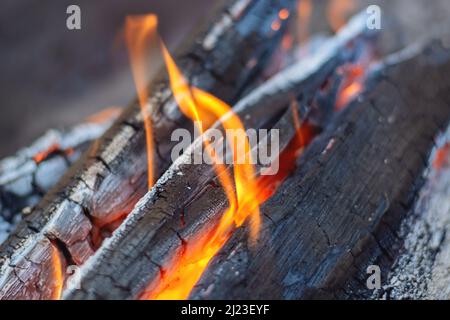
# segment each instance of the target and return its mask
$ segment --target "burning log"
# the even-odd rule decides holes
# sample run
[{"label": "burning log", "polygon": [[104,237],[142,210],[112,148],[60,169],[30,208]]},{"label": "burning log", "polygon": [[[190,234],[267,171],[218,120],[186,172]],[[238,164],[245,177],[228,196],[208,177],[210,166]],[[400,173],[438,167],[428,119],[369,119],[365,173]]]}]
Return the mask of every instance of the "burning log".
[{"label": "burning log", "polygon": [[[81,270],[81,290],[71,288],[65,293],[65,298],[142,298],[150,281],[164,273],[164,265],[182,245],[193,238],[197,232],[211,221],[218,219],[228,205],[226,195],[218,185],[213,166],[206,164],[191,164],[197,146],[204,140],[200,138],[182,155],[162,177],[155,186],[138,204],[124,223],[85,265]],[[365,15],[359,15],[333,39],[329,40],[318,53],[288,68],[255,90],[237,104],[234,109],[250,127],[259,128],[266,126],[260,119],[273,123],[283,109],[284,114],[273,127],[280,130],[280,147],[285,148],[296,135],[296,129],[291,111],[286,109],[292,99],[300,99],[302,107],[309,106],[312,100],[317,103],[319,97],[322,93],[319,89],[327,79],[336,78],[336,71],[340,65],[353,61],[357,45],[361,41],[367,45],[365,37],[372,35],[366,28]],[[328,106],[320,105],[323,113],[319,118],[312,115],[319,110],[307,108],[303,113],[304,117],[315,118],[317,124],[325,125],[336,101],[336,94],[328,93]],[[260,117],[256,114],[266,112],[265,117]],[[349,43],[356,44],[349,47]]]},{"label": "burning log", "polygon": [[341,114],[334,124],[305,153],[294,176],[285,183],[277,194],[261,209],[266,218],[261,238],[252,250],[246,243],[244,230],[238,231],[210,265],[190,297],[194,299],[282,298],[287,299],[314,298],[336,298],[370,296],[371,292],[366,287],[366,267],[372,264],[379,265],[383,269],[391,264],[396,250],[396,230],[401,219],[411,207],[421,182],[421,174],[427,166],[426,159],[433,147],[435,136],[446,127],[450,117],[450,83],[447,75],[450,70],[450,51],[447,40],[434,42],[418,53],[416,49],[405,52],[400,63],[393,63],[398,57],[390,59],[376,84],[369,85],[363,98]]},{"label": "burning log", "polygon": [[92,141],[98,138],[109,128],[120,112],[120,108],[109,108],[87,119],[84,123],[65,130],[50,130],[30,146],[19,151],[16,155],[6,158],[0,162],[0,244],[20,220],[22,211],[26,214],[34,207],[48,190],[53,187],[70,166],[75,162],[88,147]]},{"label": "burning log", "polygon": [[[67,173],[60,182],[19,225],[16,230],[1,247],[0,270],[0,297],[4,299],[22,298],[39,299],[54,297],[51,289],[53,276],[42,273],[42,269],[63,270],[67,264],[82,264],[96,249],[107,232],[121,222],[147,190],[147,167],[144,120],[138,104],[134,103],[124,113],[116,123]],[[288,20],[279,18],[280,9],[291,10],[296,2],[292,0],[275,1],[265,0],[254,1],[242,0],[229,0],[226,10],[220,10],[218,18],[197,36],[193,36],[177,52],[182,71],[189,76],[192,84],[215,95],[233,104],[256,77],[280,39]],[[182,127],[192,130],[192,124],[179,112],[168,85],[166,73],[163,69],[152,84],[152,92],[147,107],[153,124],[155,151],[155,176],[161,175],[170,165],[170,150],[174,143],[169,140],[174,129]],[[277,21],[277,29],[272,28],[273,21]],[[62,281],[57,284],[60,290]]]}]

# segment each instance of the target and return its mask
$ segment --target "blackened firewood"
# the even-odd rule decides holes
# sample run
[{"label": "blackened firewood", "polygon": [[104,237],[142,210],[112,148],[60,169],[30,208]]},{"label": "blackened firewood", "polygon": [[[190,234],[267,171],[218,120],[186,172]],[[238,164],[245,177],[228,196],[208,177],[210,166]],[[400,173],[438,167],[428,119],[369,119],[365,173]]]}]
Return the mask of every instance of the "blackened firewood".
[{"label": "blackened firewood", "polygon": [[[160,274],[160,270],[179,248],[182,241],[188,241],[206,224],[216,221],[227,207],[227,199],[217,180],[212,166],[207,164],[191,164],[195,147],[203,142],[199,138],[172,166],[161,178],[151,192],[144,196],[123,224],[103,245],[81,270],[80,289],[69,288],[64,298],[75,299],[110,298],[114,299],[139,298],[143,291],[147,289],[149,282]],[[368,35],[364,15],[359,15],[339,34],[328,42],[313,56],[281,72],[239,102],[233,109],[238,112],[254,110],[258,112],[266,112],[264,119],[274,118],[278,111],[285,109],[291,100],[298,98],[307,106],[319,96],[321,84],[335,75],[338,66],[352,60],[356,46],[348,47],[349,42],[365,41],[364,37]],[[288,109],[272,129],[280,129],[280,145],[283,149],[292,139],[296,132],[291,111]],[[262,117],[247,118],[243,113],[239,115],[252,127],[258,128],[265,124],[254,122]],[[334,107],[335,95],[327,95]],[[324,108],[323,113],[332,113],[332,108]],[[330,118],[325,116],[319,118],[323,121]]]},{"label": "blackened firewood", "polygon": [[19,151],[14,155],[0,161],[0,244],[20,221],[22,210],[25,215],[36,205],[47,191],[56,184],[61,177],[89,146],[91,142],[99,137],[109,128],[120,112],[118,108],[107,109],[86,122],[64,130],[53,129],[48,131],[31,145]]},{"label": "blackened firewood", "polygon": [[418,198],[414,207],[402,223],[399,232],[399,238],[403,239],[399,253],[392,268],[384,270],[380,289],[374,292],[373,298],[390,299],[433,299],[446,300],[450,298],[450,257],[449,253],[450,247],[449,235],[450,229],[450,126],[446,133],[437,139],[437,145],[431,157],[431,165],[427,171],[424,185],[421,189]]},{"label": "blackened firewood", "polygon": [[[43,285],[31,288],[29,282],[36,282],[49,255],[39,256],[35,250],[41,250],[39,244],[55,242],[64,248],[66,263],[82,264],[94,251],[99,243],[93,243],[92,231],[122,219],[129,213],[135,204],[147,192],[147,165],[145,147],[145,134],[139,105],[135,103],[128,108],[117,122],[69,171],[52,191],[48,193],[36,208],[17,228],[0,249],[0,297],[4,299],[23,298],[48,298],[48,288],[51,278],[40,279]],[[229,0],[224,10],[218,8],[206,26],[187,40],[176,53],[175,57],[183,72],[193,85],[211,93],[230,103],[236,102],[244,88],[256,77],[281,38],[288,20],[280,21],[280,28],[274,31],[271,26],[281,9],[293,10],[296,0],[275,1],[271,0]],[[164,172],[170,164],[170,151],[173,144],[170,137],[174,129],[182,127],[192,130],[192,124],[180,112],[172,96],[164,67],[151,85],[152,93],[149,102],[155,140],[156,177]],[[18,266],[33,257],[35,262],[25,269]]]},{"label": "blackened firewood", "polygon": [[367,265],[379,265],[382,271],[391,264],[396,250],[396,231],[401,220],[412,206],[421,182],[421,175],[427,164],[428,156],[433,147],[435,136],[446,127],[450,117],[450,51],[447,40],[432,42],[418,54],[412,49],[403,54],[405,61],[392,64],[396,57],[390,59],[376,84],[369,85],[362,99],[341,114],[327,132],[314,142],[301,160],[295,175],[285,183],[277,194],[263,206],[262,211],[267,218],[258,244],[253,248],[248,247],[244,230],[239,230],[214,260],[192,294],[193,299],[281,298],[286,299],[363,297],[373,292],[366,287]]}]

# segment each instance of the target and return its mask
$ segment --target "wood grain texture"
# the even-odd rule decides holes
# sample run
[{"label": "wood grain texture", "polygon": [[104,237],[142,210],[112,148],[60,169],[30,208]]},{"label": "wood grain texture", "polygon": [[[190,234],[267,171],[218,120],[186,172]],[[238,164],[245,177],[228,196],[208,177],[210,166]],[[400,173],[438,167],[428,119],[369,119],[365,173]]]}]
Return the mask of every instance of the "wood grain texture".
[{"label": "wood grain texture", "polygon": [[393,57],[379,76],[380,83],[368,87],[363,98],[341,114],[327,132],[314,142],[301,160],[294,176],[284,183],[280,191],[262,207],[262,212],[267,219],[258,244],[252,248],[248,247],[245,229],[239,230],[214,260],[192,293],[191,299],[262,299],[357,298],[371,293],[365,287],[366,265],[378,264],[382,267],[392,262],[395,251],[396,232],[399,222],[412,205],[436,135],[446,126],[450,117],[450,50],[445,41],[436,41],[425,47],[420,54],[414,54],[415,49],[404,52],[402,63],[392,63],[400,57]]},{"label": "wood grain texture", "polygon": [[[80,289],[69,288],[64,294],[65,299],[132,299],[139,298],[143,291],[148,290],[151,280],[159,277],[161,269],[175,256],[183,242],[188,243],[194,240],[200,230],[213,227],[229,204],[211,165],[191,163],[195,146],[203,143],[200,137],[166,172],[151,191],[143,197],[123,224],[114,234],[81,269]],[[293,96],[301,100],[300,104],[306,111],[305,117],[313,113],[327,113],[319,118],[320,125],[325,126],[327,120],[331,118],[336,99],[336,92],[332,90],[326,94],[319,90],[324,82],[328,81],[331,87],[340,87],[336,71],[339,66],[357,59],[355,51],[358,46],[348,47],[348,43],[366,43],[372,34],[366,30],[365,15],[357,15],[340,34],[326,42],[320,51],[281,72],[244,98],[234,107],[235,111],[255,109],[258,113],[263,113],[264,117],[249,117],[239,114],[245,123],[250,119],[250,127],[259,128],[264,124],[254,121],[261,118],[267,120],[278,114],[280,110],[285,110],[283,116],[270,128],[279,130],[281,151],[292,139],[296,133],[291,110],[286,110]],[[313,105],[318,109],[307,109]],[[319,98],[327,103],[320,103]]]},{"label": "wood grain texture", "polygon": [[[41,270],[47,258],[44,254],[41,259],[35,258],[30,268],[24,269],[17,267],[23,261],[35,256],[39,243],[50,243],[49,239],[62,247],[66,263],[82,264],[97,248],[92,242],[91,233],[94,227],[122,218],[129,213],[137,201],[147,190],[147,166],[142,116],[137,103],[133,103],[110,130],[68,171],[58,185],[48,193],[36,208],[18,227],[0,248],[0,297],[4,299],[21,298],[48,298],[45,284],[50,284],[50,278],[40,279]],[[228,102],[232,103],[237,100],[241,92],[256,76],[281,37],[286,20],[278,31],[272,30],[271,23],[277,16],[280,9],[294,7],[295,0],[273,1],[268,0],[260,1],[229,0],[225,9],[217,8],[209,23],[199,28],[178,50],[175,55],[177,62],[192,84],[215,95]],[[178,127],[192,128],[190,122],[182,116],[171,94],[165,71],[163,68],[151,85],[152,94],[149,100],[155,136],[156,176],[160,175],[170,164],[171,132]],[[35,293],[22,289],[29,281],[45,283]],[[27,281],[21,281],[26,273]]]}]

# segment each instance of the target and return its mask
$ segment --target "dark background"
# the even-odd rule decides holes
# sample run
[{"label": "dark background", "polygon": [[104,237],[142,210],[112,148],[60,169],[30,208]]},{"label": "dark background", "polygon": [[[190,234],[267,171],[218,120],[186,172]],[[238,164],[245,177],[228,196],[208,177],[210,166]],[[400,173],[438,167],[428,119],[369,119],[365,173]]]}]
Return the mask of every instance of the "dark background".
[{"label": "dark background", "polygon": [[[155,13],[159,16],[160,26],[159,30],[169,47],[179,42],[198,20],[208,14],[213,5],[223,0],[132,0],[0,0],[0,158],[10,154],[32,142],[47,129],[75,124],[87,116],[109,106],[126,106],[136,95],[123,40],[119,35],[126,15],[132,14]],[[394,24],[383,22],[384,34],[401,33],[398,45],[410,43],[425,35],[441,32],[450,33],[450,0],[353,0],[360,7],[370,4],[379,4],[385,12],[382,16],[393,18]],[[82,13],[82,31],[69,31],[66,27],[66,7],[71,4],[80,5]],[[323,25],[326,18],[324,11],[329,0],[312,0],[315,11],[310,32],[317,32],[317,25]]]},{"label": "dark background", "polygon": [[[18,149],[30,143],[47,129],[77,123],[87,116],[109,106],[126,106],[136,94],[130,71],[127,53],[120,35],[126,14],[156,13],[159,17],[161,36],[172,46],[184,36],[199,18],[206,14],[213,1],[205,0],[135,0],[131,1],[121,0],[0,0],[0,158],[13,153]],[[81,8],[82,29],[78,31],[69,31],[66,27],[66,9],[71,4],[78,4]]]}]

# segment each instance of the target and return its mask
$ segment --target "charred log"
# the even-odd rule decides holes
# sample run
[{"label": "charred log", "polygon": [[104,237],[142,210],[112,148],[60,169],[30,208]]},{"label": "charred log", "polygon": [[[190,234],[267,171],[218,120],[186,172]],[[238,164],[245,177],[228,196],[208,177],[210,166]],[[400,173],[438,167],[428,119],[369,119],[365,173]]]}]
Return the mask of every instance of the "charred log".
[{"label": "charred log", "polygon": [[60,130],[50,130],[28,147],[19,151],[13,156],[3,159],[0,163],[0,244],[20,221],[22,212],[26,216],[41,199],[46,192],[57,183],[57,182],[68,169],[81,155],[89,146],[92,141],[98,138],[109,128],[120,112],[119,108],[111,108],[91,117],[86,122],[68,129]]},{"label": "charred log", "polygon": [[[66,257],[62,264],[72,263],[82,264],[95,250],[98,245],[92,235],[94,230],[100,230],[122,219],[129,213],[137,201],[147,190],[147,168],[145,148],[145,136],[142,116],[137,103],[133,103],[124,113],[112,128],[94,145],[84,155],[65,175],[56,187],[46,195],[33,212],[20,223],[17,229],[1,247],[0,272],[0,297],[5,299],[20,298],[49,298],[48,288],[38,287],[33,294],[27,289],[30,282],[37,282],[42,270],[47,264],[48,254],[39,255],[39,252],[50,252],[52,240],[65,247]],[[281,26],[278,31],[271,28],[271,21],[278,19],[278,13],[282,8],[292,9],[296,1],[252,1],[230,0],[225,10],[217,9],[213,22],[194,35],[176,53],[178,63],[193,85],[211,93],[230,103],[234,103],[246,87],[253,81],[280,39],[287,21],[280,21]],[[148,103],[155,133],[155,158],[158,177],[170,164],[171,132],[178,127],[192,128],[191,122],[182,116],[171,94],[166,75],[163,69],[150,86],[153,90]],[[26,270],[20,266],[33,258],[32,262]],[[43,277],[40,281],[50,283],[50,278]]]},{"label": "charred log", "polygon": [[450,117],[450,83],[447,75],[450,69],[450,51],[445,41],[436,41],[416,55],[417,48],[404,52],[401,63],[391,64],[398,56],[389,59],[377,85],[369,85],[363,98],[343,113],[323,136],[314,142],[301,160],[295,175],[285,183],[279,193],[261,209],[267,218],[265,228],[257,245],[252,250],[246,243],[245,230],[239,230],[211,264],[191,296],[192,299],[249,298],[282,298],[286,299],[363,297],[371,294],[366,285],[366,266],[376,264],[385,270],[392,264],[398,243],[397,232],[399,223],[412,206],[422,180],[421,175],[427,164],[428,156],[433,147],[436,135],[445,128]]},{"label": "charred log", "polygon": [[[218,186],[212,165],[205,164],[191,164],[196,145],[201,144],[203,139],[198,139],[186,153],[182,155],[162,177],[151,191],[139,203],[124,223],[116,232],[83,267],[81,273],[81,289],[67,291],[65,297],[78,299],[89,298],[138,298],[147,287],[152,278],[159,277],[161,269],[179,248],[183,241],[189,241],[199,229],[218,219],[227,206],[227,199],[222,189]],[[241,100],[233,109],[238,112],[254,110],[259,113],[266,112],[264,119],[274,118],[280,110],[285,110],[293,97],[300,100],[301,112],[304,117],[314,118],[316,125],[325,126],[335,105],[336,95],[333,89],[324,99],[320,86],[328,79],[331,83],[336,79],[336,70],[340,65],[354,61],[357,45],[349,47],[349,43],[365,42],[371,33],[367,31],[364,16],[360,15],[351,21],[348,27],[324,45],[320,53],[286,69]],[[281,118],[273,127],[280,130],[280,146],[285,148],[294,136],[296,131],[291,111],[287,110]],[[262,118],[257,116],[247,117],[240,113],[241,117],[252,127],[261,127],[264,123],[255,121]],[[313,104],[317,109],[307,107]],[[318,101],[328,101],[323,105]],[[319,110],[323,113],[318,117]]]}]

